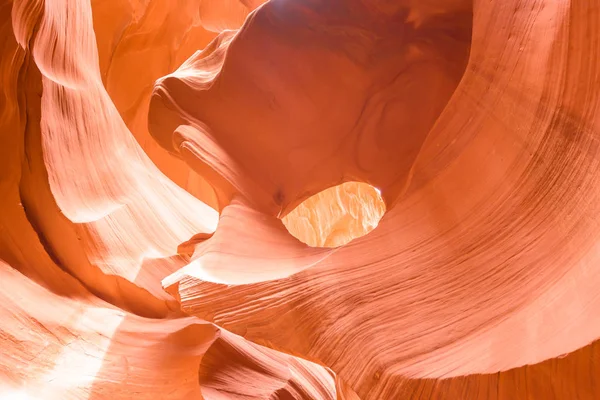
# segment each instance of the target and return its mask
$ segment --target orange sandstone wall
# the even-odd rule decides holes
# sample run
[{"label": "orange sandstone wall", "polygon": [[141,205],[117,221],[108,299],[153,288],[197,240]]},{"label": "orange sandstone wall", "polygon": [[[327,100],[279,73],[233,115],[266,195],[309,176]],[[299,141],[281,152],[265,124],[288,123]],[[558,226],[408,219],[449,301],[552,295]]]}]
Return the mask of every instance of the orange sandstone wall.
[{"label": "orange sandstone wall", "polygon": [[[598,399],[600,321],[598,223],[600,214],[598,125],[600,9],[587,0],[445,0],[272,0],[266,3],[248,0],[0,0],[0,398],[13,399],[500,399]],[[341,214],[361,208],[384,213],[375,229],[345,244],[327,238],[329,230],[315,230],[313,215],[330,215],[341,238],[349,238],[355,222]],[[326,189],[352,180],[377,187],[386,209],[358,196],[352,204]],[[281,220],[307,217],[308,223],[287,224],[291,231],[312,230],[312,247],[293,237]]]}]

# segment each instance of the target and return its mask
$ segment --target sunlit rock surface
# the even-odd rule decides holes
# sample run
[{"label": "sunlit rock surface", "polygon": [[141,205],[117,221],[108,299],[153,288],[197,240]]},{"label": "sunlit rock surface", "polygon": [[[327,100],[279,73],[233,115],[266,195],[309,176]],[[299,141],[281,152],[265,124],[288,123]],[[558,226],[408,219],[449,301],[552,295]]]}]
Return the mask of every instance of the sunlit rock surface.
[{"label": "sunlit rock surface", "polygon": [[385,204],[381,198],[379,190],[365,183],[353,182],[347,182],[340,185],[334,186],[312,196],[299,205],[281,220],[289,232],[300,241],[313,247],[336,247],[347,244],[354,239],[361,237],[373,230],[378,224],[385,211]]},{"label": "sunlit rock surface", "polygon": [[598,169],[600,165],[598,123],[600,9],[589,0],[394,0],[272,0],[268,2],[244,0],[0,0],[0,399],[374,399],[599,399],[600,273]]}]

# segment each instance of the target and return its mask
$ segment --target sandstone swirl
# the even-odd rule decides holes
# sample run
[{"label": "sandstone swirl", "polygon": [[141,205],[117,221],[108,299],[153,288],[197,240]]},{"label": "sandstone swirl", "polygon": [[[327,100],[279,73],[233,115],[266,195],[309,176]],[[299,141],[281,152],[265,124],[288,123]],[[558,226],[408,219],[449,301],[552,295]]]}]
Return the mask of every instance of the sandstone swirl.
[{"label": "sandstone swirl", "polygon": [[600,318],[599,173],[600,8],[589,0],[373,0],[180,0],[0,0],[0,398],[5,399],[444,399],[598,399]]}]

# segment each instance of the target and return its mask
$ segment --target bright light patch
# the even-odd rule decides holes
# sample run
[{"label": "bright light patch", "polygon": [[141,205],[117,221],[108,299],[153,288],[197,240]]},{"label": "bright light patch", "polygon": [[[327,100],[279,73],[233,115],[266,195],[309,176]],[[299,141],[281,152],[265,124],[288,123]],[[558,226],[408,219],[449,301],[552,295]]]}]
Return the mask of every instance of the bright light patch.
[{"label": "bright light patch", "polygon": [[29,395],[24,391],[12,391],[10,392],[0,393],[0,400],[40,400],[42,399],[35,398]]},{"label": "bright light patch", "polygon": [[380,190],[366,183],[354,182],[348,182],[329,188],[307,199],[281,220],[290,233],[300,241],[314,247],[339,247],[367,234],[377,226],[385,211],[385,204],[382,199]]}]

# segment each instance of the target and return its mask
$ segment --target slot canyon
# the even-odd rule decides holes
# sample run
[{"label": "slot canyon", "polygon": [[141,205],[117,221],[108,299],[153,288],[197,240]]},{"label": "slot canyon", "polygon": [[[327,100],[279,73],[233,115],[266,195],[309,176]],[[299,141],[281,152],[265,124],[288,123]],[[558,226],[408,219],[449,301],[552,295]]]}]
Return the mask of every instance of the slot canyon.
[{"label": "slot canyon", "polygon": [[204,399],[209,400],[591,400],[600,398],[600,54],[600,3],[593,0],[111,0],[0,0],[0,400]]}]

